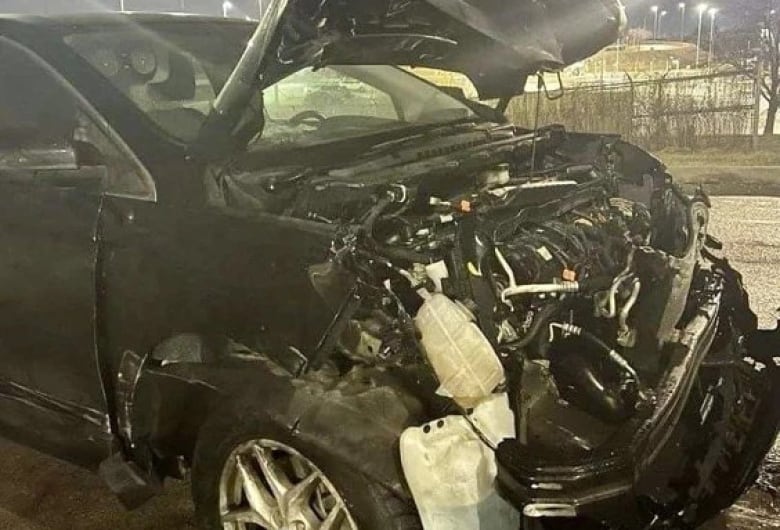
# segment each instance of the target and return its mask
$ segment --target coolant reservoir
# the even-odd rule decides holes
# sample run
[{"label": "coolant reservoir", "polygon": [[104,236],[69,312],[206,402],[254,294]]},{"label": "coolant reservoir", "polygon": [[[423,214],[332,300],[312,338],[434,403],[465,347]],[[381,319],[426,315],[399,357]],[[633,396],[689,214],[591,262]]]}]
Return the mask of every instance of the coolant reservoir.
[{"label": "coolant reservoir", "polygon": [[464,408],[474,407],[479,401],[492,393],[505,379],[504,370],[491,344],[474,322],[474,317],[462,306],[454,302],[443,294],[435,293],[428,298],[418,312],[415,322],[422,337],[421,341],[427,357],[435,372],[440,383],[439,394],[451,397]]}]

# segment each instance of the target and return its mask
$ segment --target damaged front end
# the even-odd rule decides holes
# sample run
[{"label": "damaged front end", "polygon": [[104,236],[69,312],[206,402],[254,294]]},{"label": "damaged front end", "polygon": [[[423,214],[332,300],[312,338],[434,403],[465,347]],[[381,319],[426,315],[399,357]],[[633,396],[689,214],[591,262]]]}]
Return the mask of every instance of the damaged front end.
[{"label": "damaged front end", "polygon": [[[483,127],[480,141],[436,156],[404,156],[420,148],[396,142],[393,156],[378,156],[308,178],[285,190],[285,211],[293,217],[317,219],[340,228],[328,263],[312,267],[309,274],[318,293],[331,304],[336,315],[308,365],[315,372],[325,367],[346,373],[363,366],[389,373],[411,370],[434,375],[406,388],[424,405],[419,426],[407,428],[400,437],[400,461],[425,528],[513,528],[539,520],[576,521],[614,528],[693,527],[732,503],[749,484],[777,433],[780,335],[758,329],[739,275],[719,253],[720,243],[708,234],[709,204],[706,195],[684,196],[655,159],[617,138],[574,135],[553,127],[533,134],[508,127]],[[268,180],[264,194],[278,188],[280,174],[222,175],[226,201],[249,194],[245,184]]]}]

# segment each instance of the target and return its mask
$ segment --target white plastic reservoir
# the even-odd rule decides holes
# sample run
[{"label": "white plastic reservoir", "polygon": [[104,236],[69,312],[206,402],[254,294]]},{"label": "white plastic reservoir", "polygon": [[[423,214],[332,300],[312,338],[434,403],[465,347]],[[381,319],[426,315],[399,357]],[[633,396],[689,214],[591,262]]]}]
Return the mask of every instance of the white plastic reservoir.
[{"label": "white plastic reservoir", "polygon": [[439,394],[453,398],[458,404],[465,408],[472,408],[481,400],[492,393],[505,379],[504,370],[491,344],[474,322],[474,318],[466,308],[454,302],[443,294],[435,293],[428,298],[418,312],[415,322],[422,337],[421,341],[426,355],[436,374],[440,383]]},{"label": "white plastic reservoir", "polygon": [[[476,407],[469,420],[460,416],[451,416],[405,430],[400,439],[400,450],[402,466],[425,530],[517,530],[520,526],[520,512],[499,495],[496,485],[497,467],[494,451],[481,439],[486,438],[495,446],[505,439],[515,437],[514,417],[506,394],[494,394]],[[482,438],[474,430],[479,429]]]}]

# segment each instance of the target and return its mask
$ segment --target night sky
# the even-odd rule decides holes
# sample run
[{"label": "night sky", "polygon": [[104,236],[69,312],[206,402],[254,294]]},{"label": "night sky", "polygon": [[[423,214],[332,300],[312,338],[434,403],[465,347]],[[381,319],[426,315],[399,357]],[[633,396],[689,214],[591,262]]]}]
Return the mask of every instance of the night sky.
[{"label": "night sky", "polygon": [[[0,13],[31,13],[35,14],[73,12],[92,12],[104,10],[117,10],[119,6],[119,0],[0,0]],[[125,9],[131,11],[167,11],[186,12],[217,15],[222,15],[222,0],[124,0]],[[259,13],[259,0],[230,0],[234,8],[229,10],[229,15],[239,17],[247,15],[257,17]]]},{"label": "night sky", "polygon": [[[46,13],[92,11],[118,8],[120,0],[0,0],[0,12],[27,13]],[[661,26],[661,34],[680,34],[680,19],[679,0],[624,0],[628,9],[631,28],[645,26],[651,30],[653,23],[653,16],[649,8],[653,5],[658,5],[660,9],[668,12]],[[222,15],[222,0],[125,0],[125,9],[140,11],[146,10],[179,11],[218,15]],[[255,17],[259,14],[258,4],[260,0],[230,0],[236,8],[229,11],[232,16],[240,16],[249,15]],[[700,1],[687,1],[687,21],[688,33],[695,27],[697,15],[695,9]],[[715,0],[707,3],[716,7],[724,7],[730,0]],[[718,24],[728,25],[729,21],[721,17]],[[754,0],[760,2],[766,0]]]},{"label": "night sky", "polygon": [[[681,0],[623,0],[627,8],[631,27],[642,27],[646,19],[646,27],[652,30],[653,20],[652,6],[658,5],[660,10],[667,10],[667,15],[663,19],[661,34],[679,34],[681,21],[681,11],[679,7]],[[735,21],[728,19],[723,10],[729,6],[730,0],[700,0],[690,1],[684,1],[686,5],[686,23],[687,33],[691,33],[695,28],[698,18],[697,6],[703,4],[720,9],[718,17],[718,27],[732,26]],[[765,3],[767,0],[752,0],[759,4]]]}]

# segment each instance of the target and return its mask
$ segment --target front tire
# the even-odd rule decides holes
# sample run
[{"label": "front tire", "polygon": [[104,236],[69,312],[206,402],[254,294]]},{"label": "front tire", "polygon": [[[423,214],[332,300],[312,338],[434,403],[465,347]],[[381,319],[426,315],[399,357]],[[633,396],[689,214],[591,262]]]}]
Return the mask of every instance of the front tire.
[{"label": "front tire", "polygon": [[417,530],[422,528],[413,505],[405,499],[401,499],[382,486],[371,481],[361,473],[350,469],[320,447],[307,443],[268,419],[256,405],[235,402],[217,410],[202,426],[193,457],[192,490],[198,524],[206,530],[329,530]]}]

